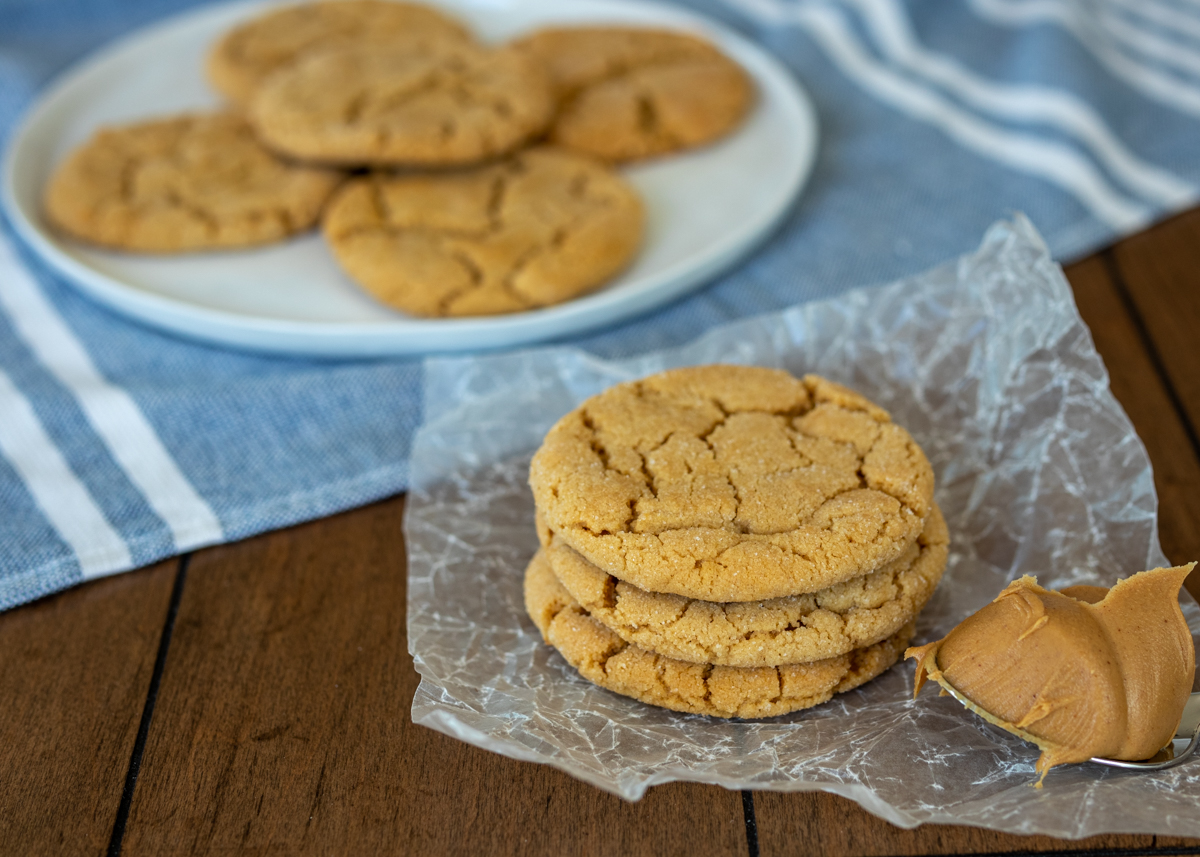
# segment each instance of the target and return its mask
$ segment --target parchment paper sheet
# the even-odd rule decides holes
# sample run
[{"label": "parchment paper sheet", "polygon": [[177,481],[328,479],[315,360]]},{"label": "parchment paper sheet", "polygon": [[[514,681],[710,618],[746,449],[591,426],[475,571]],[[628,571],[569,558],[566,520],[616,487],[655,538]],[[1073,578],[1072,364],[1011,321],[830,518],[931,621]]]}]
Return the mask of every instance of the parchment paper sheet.
[{"label": "parchment paper sheet", "polygon": [[[915,278],[715,329],[686,348],[615,362],[602,361],[567,346],[504,355],[427,360],[425,422],[415,441],[405,530],[409,553],[408,640],[422,680],[411,711],[414,721],[507,756],[552,764],[589,783],[636,801],[652,784],[685,779],[736,788],[835,792],[903,828],[936,821],[1075,838],[1112,831],[1200,836],[1200,760],[1155,775],[1080,765],[1054,769],[1041,790],[1033,789],[1036,748],[983,722],[931,688],[911,700],[911,662],[816,709],[762,721],[726,721],[656,709],[590,685],[544,643],[523,610],[522,573],[536,546],[527,461],[554,420],[606,386],[674,366],[712,362],[757,364],[818,373],[857,389],[890,410],[926,450],[937,476],[936,496],[951,526],[952,546],[946,577],[918,623],[917,643],[942,635],[1023,572],[1054,588],[1084,581],[1110,585],[1120,576],[1166,563],[1156,536],[1156,500],[1147,453],[1108,387],[1106,372],[1074,305],[1068,285],[1031,224],[1021,216],[992,226],[977,252]],[[1185,609],[1194,632],[1200,628],[1200,612],[1190,600]]]}]

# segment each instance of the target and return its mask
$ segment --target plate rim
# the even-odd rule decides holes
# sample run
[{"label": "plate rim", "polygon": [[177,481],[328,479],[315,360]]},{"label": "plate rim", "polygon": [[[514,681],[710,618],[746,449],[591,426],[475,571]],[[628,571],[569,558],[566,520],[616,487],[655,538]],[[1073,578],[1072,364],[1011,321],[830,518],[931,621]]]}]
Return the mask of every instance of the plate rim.
[{"label": "plate rim", "polygon": [[[133,30],[87,53],[49,80],[17,120],[0,164],[0,201],[16,234],[37,256],[73,288],[123,316],[192,341],[268,354],[316,357],[375,357],[467,352],[526,346],[576,335],[624,321],[669,302],[715,278],[770,237],[799,198],[815,167],[819,136],[816,110],[806,90],[790,71],[767,50],[723,24],[691,10],[643,0],[591,0],[619,17],[622,12],[638,24],[687,25],[708,35],[743,61],[756,83],[779,94],[788,122],[800,132],[792,147],[797,153],[785,185],[788,191],[695,263],[681,262],[655,274],[648,288],[615,298],[605,288],[561,304],[509,315],[435,319],[404,318],[377,322],[345,321],[321,322],[245,314],[204,306],[150,291],[95,269],[58,247],[55,238],[19,199],[16,174],[37,131],[55,115],[58,104],[86,85],[99,68],[175,30],[242,9],[246,12],[294,3],[285,0],[234,0],[186,9]],[[456,5],[487,7],[495,4],[469,0]],[[530,0],[511,0],[517,6]]]}]

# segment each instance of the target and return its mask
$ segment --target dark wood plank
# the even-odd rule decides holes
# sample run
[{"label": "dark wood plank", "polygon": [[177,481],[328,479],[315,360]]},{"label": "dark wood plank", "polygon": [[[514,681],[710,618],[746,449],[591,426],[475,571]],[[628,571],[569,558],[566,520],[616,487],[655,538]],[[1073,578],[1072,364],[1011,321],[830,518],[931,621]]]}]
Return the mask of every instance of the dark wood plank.
[{"label": "dark wood plank", "polygon": [[1200,318],[1200,207],[1171,219],[1145,232],[1122,241],[1111,250],[1119,276],[1160,358],[1162,370],[1170,380],[1182,408],[1188,416],[1194,440],[1200,429],[1200,362],[1196,345]]},{"label": "dark wood plank", "polygon": [[[1200,452],[1200,360],[1195,342],[1200,325],[1200,209],[1194,209],[1116,245],[1108,254],[1120,293],[1145,339],[1149,339],[1149,352],[1156,368],[1168,383],[1154,385],[1177,412],[1182,411],[1184,421],[1168,419],[1162,409],[1154,412],[1127,405],[1143,440],[1160,448],[1151,450],[1160,498],[1160,532],[1166,553],[1174,562],[1200,561],[1200,477],[1196,459]],[[1188,588],[1200,599],[1200,570],[1188,579]],[[1136,395],[1138,369],[1132,369],[1128,395]],[[1107,361],[1114,376],[1122,368],[1116,361]],[[1171,425],[1159,426],[1160,418]]]},{"label": "dark wood plank", "polygon": [[971,827],[927,824],[911,830],[900,829],[867,813],[849,800],[830,795],[785,795],[773,793],[755,793],[761,856],[805,855],[870,857],[900,855],[957,855],[1017,852],[1040,853],[1101,849],[1154,849],[1155,836],[1102,836],[1073,841],[1041,836],[1016,836]]},{"label": "dark wood plank", "polygon": [[[1095,257],[1072,268],[1072,280],[1081,310],[1108,368],[1112,390],[1128,413],[1152,460],[1159,503],[1159,532],[1165,553],[1172,562],[1183,563],[1200,558],[1200,459],[1163,378],[1155,370],[1155,362],[1144,340],[1143,330],[1131,317],[1123,288],[1105,274],[1112,271],[1110,260]],[[1193,573],[1186,582],[1190,591],[1200,599],[1200,573]],[[1193,323],[1200,326],[1200,302],[1191,307],[1180,306],[1180,316],[1194,311]]]},{"label": "dark wood plank", "polygon": [[124,855],[243,853],[654,854],[746,854],[741,796],[721,789],[685,784],[654,788],[639,804],[628,804],[547,767],[515,761],[466,745],[411,723],[409,709],[417,681],[405,639],[405,563],[400,528],[402,502],[397,499],[234,545],[199,552],[192,559],[124,841]]},{"label": "dark wood plank", "polygon": [[0,615],[0,770],[0,853],[27,855],[99,855],[107,848],[120,800],[169,602],[177,560],[137,572],[99,580]]},{"label": "dark wood plank", "polygon": [[[1067,272],[1081,312],[1108,367],[1114,393],[1129,414],[1152,459],[1160,502],[1160,536],[1171,561],[1182,562],[1200,556],[1200,462],[1163,378],[1159,376],[1141,328],[1129,311],[1127,296],[1112,277],[1110,260],[1099,254],[1070,267]],[[1200,840],[1148,836],[1100,836],[1078,841],[1067,841],[1038,836],[1015,836],[959,826],[924,825],[914,830],[900,830],[866,813],[850,801],[830,795],[757,793],[754,800],[762,855],[797,853],[796,842],[805,843],[802,853],[840,855],[956,854],[1019,851],[1049,852],[1085,849],[1184,850],[1200,853]],[[1200,290],[1197,302],[1183,303],[1177,312],[1196,329],[1200,326]],[[1151,256],[1156,229],[1135,239],[1143,244],[1141,254]],[[1134,280],[1138,295],[1154,286],[1149,278],[1140,275]],[[1200,575],[1192,575],[1187,584],[1200,598]],[[1175,264],[1161,261],[1160,270],[1177,273]],[[1168,230],[1174,241],[1178,224],[1171,223]],[[1196,387],[1194,402],[1200,409],[1200,386]],[[1164,256],[1180,252],[1167,245]],[[1200,372],[1193,363],[1192,371],[1199,380]],[[1200,239],[1194,244],[1200,254]]]}]

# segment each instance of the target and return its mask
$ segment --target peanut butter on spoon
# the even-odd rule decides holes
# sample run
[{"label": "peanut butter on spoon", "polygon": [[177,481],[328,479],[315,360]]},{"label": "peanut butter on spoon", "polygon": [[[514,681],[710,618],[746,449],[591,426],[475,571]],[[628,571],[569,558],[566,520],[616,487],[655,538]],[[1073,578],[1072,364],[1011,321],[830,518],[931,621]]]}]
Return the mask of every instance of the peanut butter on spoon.
[{"label": "peanut butter on spoon", "polygon": [[1195,673],[1195,648],[1178,602],[1178,592],[1192,565],[1145,571],[1118,582],[1111,590],[1093,586],[1072,586],[1060,592],[1043,589],[1030,575],[1013,582],[992,602],[962,622],[943,639],[906,650],[905,657],[917,659],[914,697],[929,677],[969,701],[968,707],[990,722],[1037,745],[1042,752],[1037,764],[1038,788],[1051,767],[1099,756],[1124,760],[1147,759],[1171,742],[1189,696]]}]

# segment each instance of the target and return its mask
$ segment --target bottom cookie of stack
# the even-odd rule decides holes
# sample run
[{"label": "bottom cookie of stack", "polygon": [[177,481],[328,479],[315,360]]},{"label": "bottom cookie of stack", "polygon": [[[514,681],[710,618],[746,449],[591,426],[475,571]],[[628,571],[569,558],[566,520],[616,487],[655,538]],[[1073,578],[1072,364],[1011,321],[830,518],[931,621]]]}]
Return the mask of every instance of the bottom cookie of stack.
[{"label": "bottom cookie of stack", "polygon": [[882,642],[823,660],[775,667],[734,667],[692,663],[669,658],[625,641],[595,619],[571,597],[556,576],[544,550],[539,550],[526,569],[525,586],[526,609],[548,644],[552,645],[584,678],[611,691],[671,710],[722,717],[760,718],[779,715],[821,704],[837,693],[848,691],[874,678],[896,663],[914,632],[913,621]]}]

